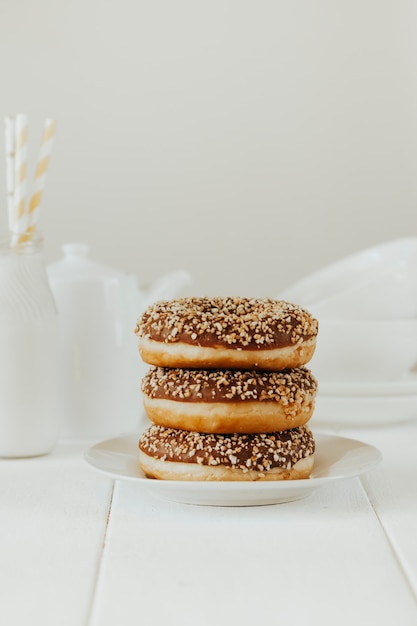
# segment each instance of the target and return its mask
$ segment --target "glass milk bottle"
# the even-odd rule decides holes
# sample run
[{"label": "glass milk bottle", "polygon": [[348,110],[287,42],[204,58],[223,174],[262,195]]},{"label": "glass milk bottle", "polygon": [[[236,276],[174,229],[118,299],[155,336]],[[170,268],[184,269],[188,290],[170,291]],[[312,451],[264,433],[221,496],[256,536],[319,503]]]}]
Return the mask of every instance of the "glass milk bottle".
[{"label": "glass milk bottle", "polygon": [[0,243],[0,457],[16,458],[43,455],[52,450],[58,438],[60,421],[60,385],[58,315],[48,280],[42,252],[42,238],[35,232],[29,241],[13,245],[11,241]]}]

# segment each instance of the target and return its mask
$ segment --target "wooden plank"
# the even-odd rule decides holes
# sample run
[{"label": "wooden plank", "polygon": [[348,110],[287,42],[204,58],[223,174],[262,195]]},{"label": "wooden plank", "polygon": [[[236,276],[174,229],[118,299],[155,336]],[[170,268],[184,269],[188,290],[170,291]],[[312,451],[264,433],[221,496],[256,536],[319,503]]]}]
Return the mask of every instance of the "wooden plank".
[{"label": "wooden plank", "polygon": [[400,424],[391,428],[375,429],[357,434],[367,441],[379,447],[383,454],[384,458],[378,472],[373,472],[363,477],[363,483],[371,502],[413,590],[417,602],[417,456],[416,452],[417,438],[417,421],[406,424]]},{"label": "wooden plank", "polygon": [[379,522],[364,492],[360,480],[356,478],[327,487],[302,501],[266,507],[228,508],[197,507],[165,502],[137,485],[117,481],[102,566],[90,626],[110,626],[132,622],[132,615],[138,623],[176,626],[226,624],[252,625],[266,620],[270,623],[349,626],[353,623],[390,626],[398,620],[400,605],[402,626],[416,626],[417,610],[413,596]]},{"label": "wooden plank", "polygon": [[85,626],[91,603],[92,595],[99,567],[113,481],[92,471],[85,463],[82,456],[84,446],[79,446],[61,444],[50,456],[34,459],[0,460],[0,624],[7,626],[20,626],[27,624],[38,626]]}]

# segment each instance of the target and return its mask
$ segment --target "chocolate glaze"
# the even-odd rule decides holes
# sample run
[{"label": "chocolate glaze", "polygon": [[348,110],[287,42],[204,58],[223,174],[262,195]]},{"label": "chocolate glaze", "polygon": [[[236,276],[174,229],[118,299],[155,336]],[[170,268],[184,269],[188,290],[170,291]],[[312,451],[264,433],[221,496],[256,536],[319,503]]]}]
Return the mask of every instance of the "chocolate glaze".
[{"label": "chocolate glaze", "polygon": [[301,406],[307,395],[310,402],[315,395],[317,390],[317,384],[316,380],[308,369],[304,367],[289,369],[276,372],[270,372],[247,370],[208,370],[154,367],[150,369],[142,380],[142,392],[151,399],[166,399],[183,402],[222,402],[265,401],[280,402],[289,405],[296,403]]},{"label": "chocolate glaze", "polygon": [[311,431],[305,426],[277,433],[249,435],[245,434],[218,435],[214,434],[204,434],[152,425],[143,434],[139,442],[139,447],[142,452],[156,459],[171,462],[193,463],[212,466],[218,465],[240,469],[246,471],[250,470],[267,471],[274,468],[290,469],[301,459],[314,454],[315,444]]},{"label": "chocolate glaze", "polygon": [[139,336],[166,343],[183,343],[205,347],[231,347],[245,350],[271,349],[292,346],[308,339],[316,337],[318,330],[318,323],[307,311],[296,305],[284,301],[269,299],[229,298],[209,298],[181,298],[176,300],[159,302],[149,307],[138,321],[135,332]]}]

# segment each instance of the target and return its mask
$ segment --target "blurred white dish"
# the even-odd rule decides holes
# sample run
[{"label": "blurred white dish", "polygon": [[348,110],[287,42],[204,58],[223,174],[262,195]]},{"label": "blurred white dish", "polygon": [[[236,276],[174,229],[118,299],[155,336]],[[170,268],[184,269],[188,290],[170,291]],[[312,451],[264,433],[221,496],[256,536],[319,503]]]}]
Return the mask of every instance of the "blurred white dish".
[{"label": "blurred white dish", "polygon": [[345,318],[354,319],[387,319],[408,318],[417,316],[417,237],[393,240],[364,250],[339,260],[309,275],[283,291],[279,297],[301,305],[309,309],[311,313],[321,319]]},{"label": "blurred white dish", "polygon": [[375,397],[398,396],[406,396],[413,395],[417,396],[417,375],[409,375],[397,381],[385,382],[355,382],[351,383],[347,382],[319,382],[319,393],[325,396],[354,396],[358,397],[363,396]]},{"label": "blurred white dish", "polygon": [[306,497],[317,489],[341,480],[356,476],[368,470],[382,459],[381,453],[374,447],[362,442],[329,434],[315,433],[316,448],[314,469],[310,478],[302,480],[241,482],[228,481],[223,482],[199,481],[169,481],[149,479],[143,474],[138,465],[137,452],[139,435],[130,435],[103,441],[90,448],[85,455],[86,461],[96,469],[115,479],[132,480],[151,490],[157,495],[172,501],[189,504],[217,506],[247,506],[286,503]]},{"label": "blurred white dish", "polygon": [[368,427],[390,425],[417,419],[417,395],[373,396],[328,396],[318,393],[316,400],[316,406],[311,422],[311,428],[322,427],[330,428],[347,427]]},{"label": "blurred white dish", "polygon": [[325,383],[334,382],[354,383],[384,382],[397,380],[406,374],[417,362],[417,319],[410,320],[380,320],[372,321],[350,320],[319,320],[319,331],[316,350],[309,366],[317,378]]}]

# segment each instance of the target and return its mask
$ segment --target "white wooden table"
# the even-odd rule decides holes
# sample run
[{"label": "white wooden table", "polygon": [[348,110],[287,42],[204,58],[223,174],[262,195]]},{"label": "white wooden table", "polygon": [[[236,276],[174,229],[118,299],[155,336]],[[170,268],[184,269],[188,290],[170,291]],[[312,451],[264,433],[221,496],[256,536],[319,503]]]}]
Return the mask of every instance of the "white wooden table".
[{"label": "white wooden table", "polygon": [[141,486],[127,481],[115,481],[89,467],[83,457],[87,442],[61,442],[51,455],[29,460],[0,461],[0,625],[5,626],[116,626],[128,624],[182,626],[275,624],[302,625],[342,625],[417,626],[417,421],[406,424],[370,430],[340,431],[347,435],[375,445],[384,454],[383,462],[362,476],[326,486],[305,499],[290,503],[261,507],[229,508],[199,507],[165,501]]}]

